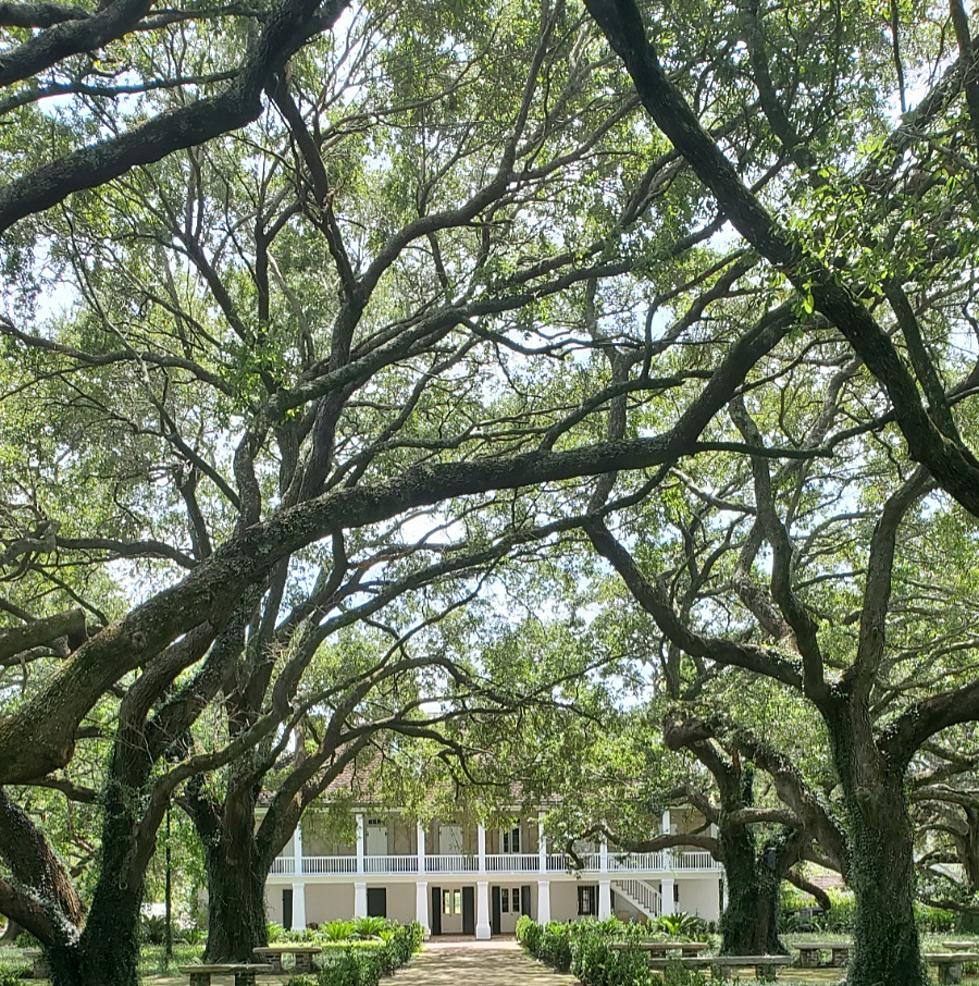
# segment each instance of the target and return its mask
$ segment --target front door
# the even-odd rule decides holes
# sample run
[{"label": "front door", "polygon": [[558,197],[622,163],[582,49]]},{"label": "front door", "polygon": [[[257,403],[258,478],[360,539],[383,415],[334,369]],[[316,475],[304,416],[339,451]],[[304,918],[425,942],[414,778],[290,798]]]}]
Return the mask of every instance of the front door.
[{"label": "front door", "polygon": [[387,918],[386,895],[386,888],[373,888],[369,887],[367,890],[367,916]]},{"label": "front door", "polygon": [[463,887],[462,896],[463,920],[463,934],[475,935],[475,912],[474,889],[472,886]]}]

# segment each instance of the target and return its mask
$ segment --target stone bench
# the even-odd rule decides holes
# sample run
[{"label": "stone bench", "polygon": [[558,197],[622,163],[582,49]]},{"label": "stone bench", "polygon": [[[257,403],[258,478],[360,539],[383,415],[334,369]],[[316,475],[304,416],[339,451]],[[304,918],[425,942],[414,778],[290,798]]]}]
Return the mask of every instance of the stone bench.
[{"label": "stone bench", "polygon": [[229,963],[231,964],[207,964],[183,966],[178,968],[181,973],[189,976],[190,986],[211,986],[211,976],[234,976],[235,986],[255,986],[257,974],[271,973],[273,969],[271,965],[261,964]]},{"label": "stone bench", "polygon": [[831,967],[844,967],[848,964],[849,953],[853,946],[851,942],[815,941],[794,946],[799,952],[799,966],[805,968],[814,968],[820,965],[821,953],[825,951],[831,952]]},{"label": "stone bench", "polygon": [[50,970],[45,953],[40,949],[26,949],[23,954],[31,963],[31,969],[26,978],[37,979],[46,979],[50,978]]},{"label": "stone bench", "polygon": [[677,953],[685,957],[693,957],[710,948],[709,943],[692,941],[688,942],[664,942],[643,941],[634,943],[624,942],[612,944],[611,948],[617,950],[636,949],[640,951],[648,952],[653,956],[663,956],[668,955],[672,952]]},{"label": "stone bench", "polygon": [[258,960],[268,962],[275,973],[281,973],[285,971],[282,964],[282,958],[287,955],[293,955],[295,959],[294,970],[298,972],[314,972],[313,956],[322,953],[322,947],[299,944],[284,944],[253,948],[253,953]]},{"label": "stone bench", "polygon": [[938,974],[939,983],[961,983],[963,976],[963,964],[970,962],[979,962],[979,952],[960,952],[930,953],[924,956],[926,962],[936,967]]},{"label": "stone bench", "polygon": [[710,969],[713,977],[722,980],[731,980],[732,969],[754,969],[756,978],[760,980],[770,981],[776,978],[778,969],[792,966],[795,962],[790,956],[776,955],[734,956],[723,956],[673,957],[669,958],[651,957],[649,961],[649,968],[656,970],[663,970],[676,965],[691,969]]}]

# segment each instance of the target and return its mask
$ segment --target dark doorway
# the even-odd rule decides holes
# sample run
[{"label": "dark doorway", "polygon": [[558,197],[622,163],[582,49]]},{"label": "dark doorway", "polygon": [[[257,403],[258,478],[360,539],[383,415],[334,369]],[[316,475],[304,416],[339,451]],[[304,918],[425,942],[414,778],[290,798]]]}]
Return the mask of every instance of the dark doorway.
[{"label": "dark doorway", "polygon": [[520,900],[521,910],[521,914],[524,915],[530,916],[531,912],[531,887],[529,885],[521,887]]},{"label": "dark doorway", "polygon": [[470,886],[462,888],[463,922],[463,934],[475,935],[475,911],[474,888]]},{"label": "dark doorway", "polygon": [[370,917],[387,917],[386,896],[386,888],[367,888],[367,915]]},{"label": "dark doorway", "polygon": [[282,923],[284,928],[288,930],[292,928],[293,918],[293,891],[290,887],[282,890],[282,910],[283,918]]},{"label": "dark doorway", "polygon": [[501,889],[497,886],[491,887],[491,931],[493,935],[499,935],[501,932]]},{"label": "dark doorway", "polygon": [[442,931],[442,895],[440,887],[431,887],[430,927],[432,935],[441,935]]}]

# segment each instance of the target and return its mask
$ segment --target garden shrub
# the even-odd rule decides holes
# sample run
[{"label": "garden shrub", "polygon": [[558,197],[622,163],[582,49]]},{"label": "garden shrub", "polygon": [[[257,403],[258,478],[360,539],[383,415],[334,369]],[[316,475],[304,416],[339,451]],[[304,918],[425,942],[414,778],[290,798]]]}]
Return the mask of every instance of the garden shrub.
[{"label": "garden shrub", "polygon": [[646,926],[625,923],[615,919],[600,922],[593,920],[564,923],[553,922],[542,926],[527,918],[518,922],[517,931],[518,939],[526,950],[536,958],[562,971],[570,971],[586,986],[651,986],[653,981],[645,953],[638,949],[626,948],[612,948],[612,945],[650,937],[650,929]]},{"label": "garden shrub", "polygon": [[24,982],[24,977],[28,970],[26,969],[16,971],[10,970],[0,970],[0,986],[23,986]]},{"label": "garden shrub", "polygon": [[390,974],[406,963],[420,947],[424,939],[424,928],[416,922],[405,926],[385,919],[367,919],[372,923],[345,922],[355,933],[376,932],[371,938],[349,938],[341,941],[326,936],[339,933],[326,925],[316,931],[321,948],[320,961],[322,968],[316,981],[319,986],[376,986],[382,976]]},{"label": "garden shrub", "polygon": [[914,908],[916,923],[920,931],[928,933],[945,934],[955,931],[957,923],[957,915],[952,911],[915,902]]}]

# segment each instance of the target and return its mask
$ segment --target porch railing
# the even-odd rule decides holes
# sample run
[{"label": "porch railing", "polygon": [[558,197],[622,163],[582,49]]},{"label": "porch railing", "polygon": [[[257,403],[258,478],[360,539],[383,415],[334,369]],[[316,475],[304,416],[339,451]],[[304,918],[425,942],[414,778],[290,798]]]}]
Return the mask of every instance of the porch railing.
[{"label": "porch railing", "polygon": [[[609,852],[607,857],[609,873],[649,873],[681,871],[720,871],[721,867],[707,851],[674,851],[670,853],[631,853]],[[301,870],[297,869],[297,859],[292,856],[277,856],[270,869],[270,875],[354,875],[358,873],[357,857],[353,855],[334,855],[330,856],[304,856],[301,861]],[[363,873],[370,875],[405,875],[419,873],[418,856],[414,854],[397,855],[367,855],[363,857]],[[485,859],[485,873],[532,874],[540,871],[541,857],[536,853],[514,853],[510,854],[486,854]],[[472,854],[431,854],[424,857],[425,873],[438,875],[479,873],[479,856]],[[572,867],[569,858],[562,853],[550,853],[545,856],[546,873],[567,872]],[[581,853],[582,872],[591,875],[602,871],[601,853]]]}]

